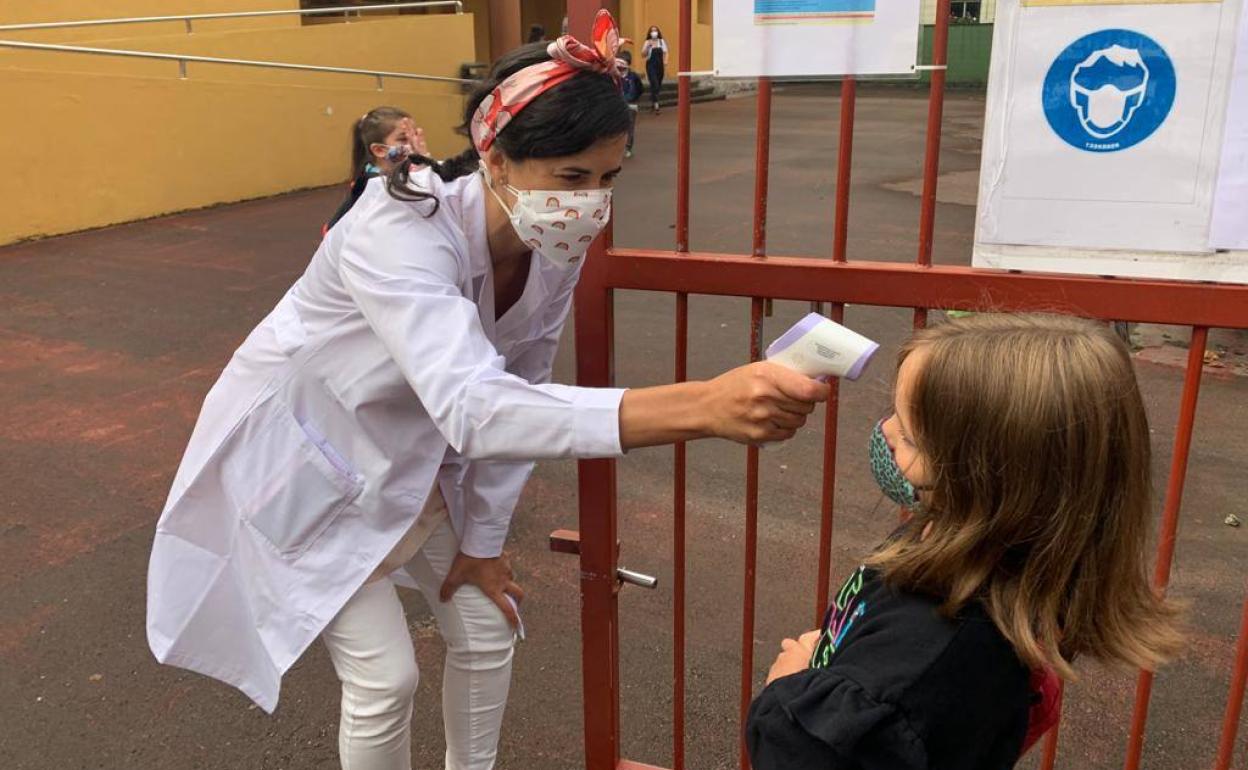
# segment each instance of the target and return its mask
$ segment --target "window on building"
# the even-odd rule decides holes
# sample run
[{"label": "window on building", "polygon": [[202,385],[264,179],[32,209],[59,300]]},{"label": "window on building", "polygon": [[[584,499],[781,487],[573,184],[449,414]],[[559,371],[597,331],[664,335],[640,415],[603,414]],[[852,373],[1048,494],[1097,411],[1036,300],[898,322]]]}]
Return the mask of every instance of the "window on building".
[{"label": "window on building", "polygon": [[951,18],[958,21],[971,22],[978,22],[980,18],[981,8],[981,4],[980,0],[951,0],[950,8],[951,10]]}]

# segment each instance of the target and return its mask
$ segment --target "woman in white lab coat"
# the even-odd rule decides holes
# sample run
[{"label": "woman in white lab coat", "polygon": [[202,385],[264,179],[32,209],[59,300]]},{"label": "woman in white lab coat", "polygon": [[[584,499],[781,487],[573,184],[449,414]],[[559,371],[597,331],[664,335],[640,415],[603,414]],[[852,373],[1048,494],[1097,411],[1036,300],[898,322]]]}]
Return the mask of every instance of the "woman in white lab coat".
[{"label": "woman in white lab coat", "polygon": [[785,439],[801,426],[827,387],[767,363],[743,367],[710,381],[632,390],[579,388],[549,383],[552,363],[586,248],[609,218],[611,185],[620,167],[630,115],[618,91],[617,34],[609,15],[597,18],[593,48],[569,38],[521,49],[501,59],[465,109],[474,148],[443,165],[415,157],[386,179],[373,180],[351,211],[328,233],[304,274],[237,351],[205,401],[157,528],[148,577],[148,638],[156,659],[234,684],[270,713],[277,705],[281,676],[319,635],[325,642],[342,685],[340,756],[350,770],[410,767],[411,708],[418,670],[395,583],[417,587],[429,598],[448,649],[443,694],[447,768],[492,768],[507,694],[520,594],[502,550],[514,507],[536,458],[615,457],[632,448],[713,436],[749,443]]}]

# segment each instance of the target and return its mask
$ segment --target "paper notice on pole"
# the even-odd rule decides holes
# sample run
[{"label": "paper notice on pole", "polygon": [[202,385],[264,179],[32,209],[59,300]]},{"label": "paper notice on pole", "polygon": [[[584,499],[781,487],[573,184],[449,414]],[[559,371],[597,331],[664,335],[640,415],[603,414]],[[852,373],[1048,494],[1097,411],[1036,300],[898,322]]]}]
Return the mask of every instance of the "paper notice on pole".
[{"label": "paper notice on pole", "polygon": [[914,73],[918,46],[920,0],[714,0],[714,67],[720,77],[875,75]]},{"label": "paper notice on pole", "polygon": [[1248,259],[1213,252],[1208,244],[1236,29],[1242,0],[1206,2],[1060,2],[1053,0],[999,0],[994,36],[978,203],[974,265],[982,267],[1105,275],[1248,282]]},{"label": "paper notice on pole", "polygon": [[1215,249],[1248,250],[1248,7],[1241,12],[1238,28],[1236,56],[1231,78],[1231,88],[1226,119],[1222,153],[1214,199],[1214,207],[1210,236],[1210,246]]}]

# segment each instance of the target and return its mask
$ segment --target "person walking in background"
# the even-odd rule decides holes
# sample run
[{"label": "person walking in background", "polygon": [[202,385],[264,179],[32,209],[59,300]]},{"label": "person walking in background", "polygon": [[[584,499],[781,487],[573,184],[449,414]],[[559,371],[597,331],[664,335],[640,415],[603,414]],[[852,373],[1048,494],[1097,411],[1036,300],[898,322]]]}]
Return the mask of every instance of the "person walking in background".
[{"label": "person walking in background", "polygon": [[625,157],[630,159],[633,155],[637,117],[639,112],[639,102],[644,90],[640,77],[632,70],[632,57],[631,52],[623,51],[619,55],[620,59],[625,62],[628,68],[623,78],[622,92],[628,104],[630,121],[625,152]]},{"label": "person walking in background", "polygon": [[650,89],[653,113],[657,115],[661,113],[659,99],[665,73],[665,69],[668,59],[668,46],[658,26],[651,26],[643,44],[642,53],[646,63],[646,68]]}]

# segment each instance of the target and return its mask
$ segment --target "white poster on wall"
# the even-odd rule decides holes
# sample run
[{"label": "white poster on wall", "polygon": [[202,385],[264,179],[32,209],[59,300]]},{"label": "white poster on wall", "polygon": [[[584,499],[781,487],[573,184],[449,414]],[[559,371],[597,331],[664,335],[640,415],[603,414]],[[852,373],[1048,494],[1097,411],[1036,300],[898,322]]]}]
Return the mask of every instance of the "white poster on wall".
[{"label": "white poster on wall", "polygon": [[1248,10],[1241,9],[1234,66],[1232,71],[1230,93],[1226,118],[1222,152],[1214,198],[1214,208],[1210,236],[1210,247],[1218,249],[1248,250]]},{"label": "white poster on wall", "polygon": [[1248,258],[1212,252],[1208,242],[1240,0],[1000,0],[994,36],[976,228],[975,265],[1010,269],[1222,281],[1248,281]]},{"label": "white poster on wall", "polygon": [[920,0],[714,0],[714,65],[716,74],[722,77],[874,75],[914,73],[918,46]]}]

